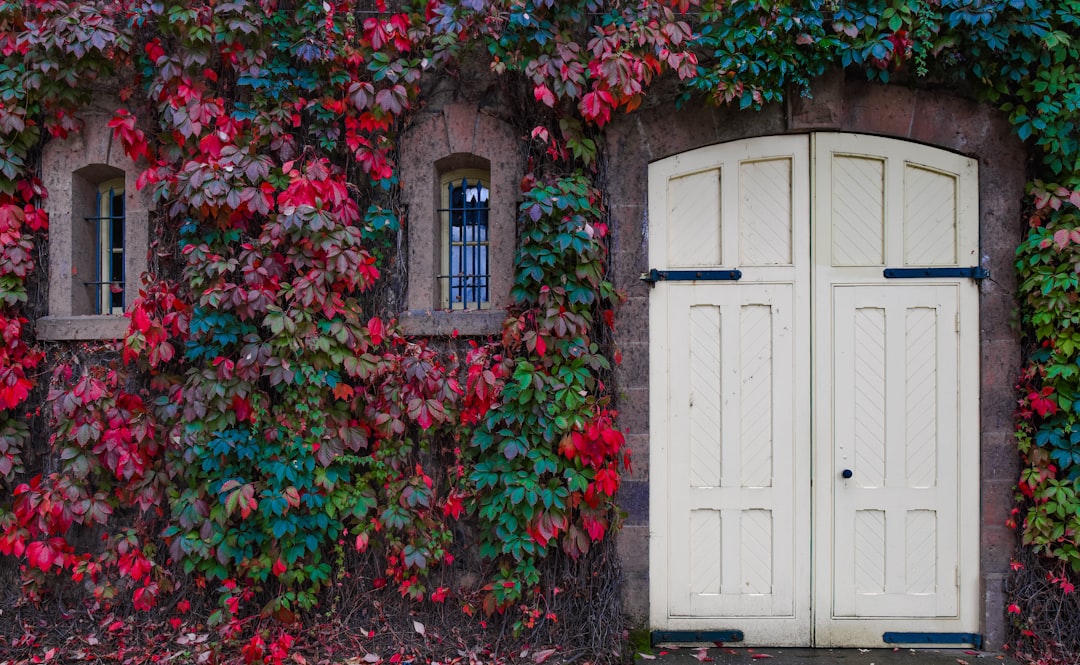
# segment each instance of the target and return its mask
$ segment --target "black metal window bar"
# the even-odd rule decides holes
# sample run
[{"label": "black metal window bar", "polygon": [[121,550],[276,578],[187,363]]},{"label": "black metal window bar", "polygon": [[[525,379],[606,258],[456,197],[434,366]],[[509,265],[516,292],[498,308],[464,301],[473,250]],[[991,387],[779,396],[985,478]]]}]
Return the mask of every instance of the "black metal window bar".
[{"label": "black metal window bar", "polygon": [[440,209],[441,216],[447,226],[447,252],[443,266],[446,273],[438,276],[447,284],[448,306],[455,309],[482,308],[489,302],[489,255],[488,232],[490,190],[478,179],[471,183],[464,177],[460,182],[451,182],[447,184],[449,208]]},{"label": "black metal window bar", "polygon": [[94,224],[95,266],[94,280],[83,282],[93,290],[95,314],[122,314],[125,307],[125,295],[124,291],[125,277],[125,211],[124,190],[111,188],[106,192],[99,192],[97,200],[98,215],[84,218],[89,223]]}]

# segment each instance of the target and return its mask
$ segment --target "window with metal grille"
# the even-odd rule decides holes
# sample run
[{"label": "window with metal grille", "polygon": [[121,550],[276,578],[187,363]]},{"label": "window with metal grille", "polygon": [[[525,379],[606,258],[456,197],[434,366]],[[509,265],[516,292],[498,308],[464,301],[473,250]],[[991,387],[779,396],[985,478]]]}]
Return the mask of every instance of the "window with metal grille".
[{"label": "window with metal grille", "polygon": [[150,187],[141,191],[135,189],[133,174],[145,169],[114,147],[113,129],[108,126],[108,117],[95,115],[87,118],[80,135],[48,142],[41,151],[42,180],[50,195],[42,202],[42,208],[49,214],[48,311],[36,321],[36,333],[39,340],[93,340],[120,339],[127,333],[128,321],[123,315],[132,302],[147,266],[151,212],[157,205]]},{"label": "window with metal grille", "polygon": [[441,257],[439,278],[443,307],[451,309],[486,309],[490,304],[489,229],[489,216],[490,180],[486,172],[474,169],[451,172],[442,177],[442,205],[439,211],[442,230]]},{"label": "window with metal grille", "polygon": [[124,178],[118,178],[100,184],[97,194],[96,215],[84,218],[92,227],[92,236],[94,240],[95,269],[93,279],[84,282],[91,291],[91,301],[94,305],[94,314],[123,314],[125,305],[125,211]]}]

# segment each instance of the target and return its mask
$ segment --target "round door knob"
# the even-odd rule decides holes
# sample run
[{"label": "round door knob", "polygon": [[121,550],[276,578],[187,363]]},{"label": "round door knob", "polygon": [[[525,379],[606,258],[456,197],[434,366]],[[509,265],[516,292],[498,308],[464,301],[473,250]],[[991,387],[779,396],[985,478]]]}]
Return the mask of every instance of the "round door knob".
[{"label": "round door knob", "polygon": [[848,479],[852,478],[853,474],[852,470],[848,469],[844,469],[841,474],[844,479]]}]

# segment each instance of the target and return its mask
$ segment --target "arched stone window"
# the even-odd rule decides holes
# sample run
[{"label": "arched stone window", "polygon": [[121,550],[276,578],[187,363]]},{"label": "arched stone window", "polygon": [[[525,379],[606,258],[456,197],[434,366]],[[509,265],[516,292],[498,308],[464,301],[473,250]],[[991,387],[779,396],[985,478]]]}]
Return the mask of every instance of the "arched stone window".
[{"label": "arched stone window", "polygon": [[505,313],[501,311],[511,302],[518,183],[524,170],[516,135],[511,125],[470,105],[453,104],[420,119],[404,136],[401,145],[401,166],[403,190],[408,208],[408,281],[407,310],[400,315],[401,326],[409,334],[442,335],[456,331],[463,335],[486,335],[500,332]]},{"label": "arched stone window", "polygon": [[140,168],[127,157],[107,126],[107,116],[88,116],[83,132],[63,140],[55,140],[45,146],[42,158],[43,181],[49,194],[43,205],[50,218],[49,245],[48,315],[37,321],[37,334],[40,339],[118,339],[127,330],[128,321],[122,315],[131,304],[147,264],[149,195],[133,186]]}]

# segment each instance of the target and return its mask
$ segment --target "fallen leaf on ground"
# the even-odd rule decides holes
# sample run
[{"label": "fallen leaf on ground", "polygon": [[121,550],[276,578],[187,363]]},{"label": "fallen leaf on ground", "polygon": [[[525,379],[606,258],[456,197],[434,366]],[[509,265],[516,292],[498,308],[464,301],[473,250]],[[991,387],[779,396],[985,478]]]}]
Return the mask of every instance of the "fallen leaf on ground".
[{"label": "fallen leaf on ground", "polygon": [[636,655],[639,657],[646,660],[655,660],[656,656],[650,654],[640,653],[640,652]]},{"label": "fallen leaf on ground", "polygon": [[544,662],[552,655],[558,650],[554,648],[538,651],[533,655],[533,659],[535,663],[539,664]]},{"label": "fallen leaf on ground", "polygon": [[707,649],[705,648],[700,648],[697,652],[694,657],[701,662],[710,662],[714,660],[712,657],[708,656]]},{"label": "fallen leaf on ground", "polygon": [[769,654],[762,653],[758,653],[751,656],[753,660],[762,659],[773,658],[773,656]]},{"label": "fallen leaf on ground", "polygon": [[425,635],[426,629],[424,625],[418,621],[413,620],[414,629],[417,633],[421,635]]}]

